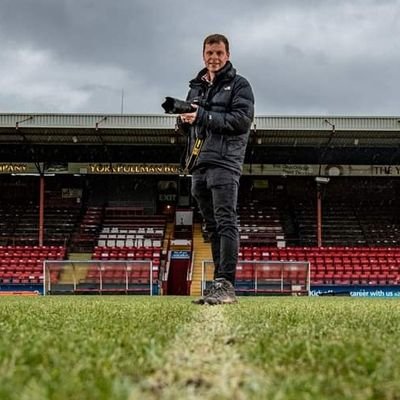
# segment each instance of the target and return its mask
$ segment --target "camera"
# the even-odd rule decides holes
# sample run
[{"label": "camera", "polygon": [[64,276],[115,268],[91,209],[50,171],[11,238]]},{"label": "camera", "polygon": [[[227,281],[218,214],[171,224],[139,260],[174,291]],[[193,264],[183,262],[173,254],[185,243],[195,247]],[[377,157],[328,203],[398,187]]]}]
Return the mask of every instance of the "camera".
[{"label": "camera", "polygon": [[179,114],[195,112],[196,110],[193,106],[192,108],[191,102],[185,101],[170,97],[166,97],[165,102],[161,105],[167,114]]}]

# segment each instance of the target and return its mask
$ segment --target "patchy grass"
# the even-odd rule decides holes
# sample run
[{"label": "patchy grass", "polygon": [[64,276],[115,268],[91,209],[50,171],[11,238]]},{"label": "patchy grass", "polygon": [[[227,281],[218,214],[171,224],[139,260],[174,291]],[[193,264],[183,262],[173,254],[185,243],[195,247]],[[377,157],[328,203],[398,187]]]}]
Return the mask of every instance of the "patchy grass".
[{"label": "patchy grass", "polygon": [[134,297],[113,297],[70,297],[0,298],[0,399],[32,399],[126,399],[133,385],[153,370],[169,341],[173,339],[180,324],[190,320],[195,309],[188,305],[188,299],[164,298]]},{"label": "patchy grass", "polygon": [[247,399],[255,395],[258,399],[263,398],[262,393],[265,378],[254,368],[245,362],[234,346],[234,329],[228,324],[224,315],[224,307],[198,307],[198,312],[191,323],[185,325],[177,335],[167,350],[158,370],[144,381],[132,391],[130,399],[153,400],[161,399],[165,400],[188,399],[194,400],[213,399],[218,400]]},{"label": "patchy grass", "polygon": [[268,399],[389,399],[400,399],[400,303],[395,300],[338,298],[249,298],[244,300],[235,308],[225,308],[224,311],[231,324],[237,327],[236,336],[237,344],[244,359],[264,372]]},{"label": "patchy grass", "polygon": [[241,298],[239,304],[213,308],[191,305],[190,298],[150,297],[77,297],[0,298],[0,400],[122,399],[151,398],[252,399],[379,399],[400,400],[400,303],[396,300],[339,298]]}]

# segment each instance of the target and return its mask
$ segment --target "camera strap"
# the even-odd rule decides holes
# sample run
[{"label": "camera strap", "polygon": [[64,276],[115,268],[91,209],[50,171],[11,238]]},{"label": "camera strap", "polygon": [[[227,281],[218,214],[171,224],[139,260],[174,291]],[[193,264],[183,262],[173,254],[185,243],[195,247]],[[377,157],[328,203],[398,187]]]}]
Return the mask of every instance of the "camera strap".
[{"label": "camera strap", "polygon": [[204,139],[196,138],[194,145],[191,152],[186,159],[185,162],[184,172],[185,174],[190,173],[194,166],[201,151],[204,141]]}]

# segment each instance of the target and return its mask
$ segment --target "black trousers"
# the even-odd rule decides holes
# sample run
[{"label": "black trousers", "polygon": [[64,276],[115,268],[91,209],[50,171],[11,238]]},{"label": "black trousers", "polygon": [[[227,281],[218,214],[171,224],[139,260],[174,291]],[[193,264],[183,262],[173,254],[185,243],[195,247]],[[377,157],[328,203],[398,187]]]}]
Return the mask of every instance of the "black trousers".
[{"label": "black trousers", "polygon": [[197,202],[210,236],[213,260],[215,268],[214,274],[214,278],[224,278],[234,284],[238,257],[239,243],[239,235],[237,219],[237,202],[240,174],[231,171],[220,167],[199,168],[193,171],[192,180],[192,194]]}]

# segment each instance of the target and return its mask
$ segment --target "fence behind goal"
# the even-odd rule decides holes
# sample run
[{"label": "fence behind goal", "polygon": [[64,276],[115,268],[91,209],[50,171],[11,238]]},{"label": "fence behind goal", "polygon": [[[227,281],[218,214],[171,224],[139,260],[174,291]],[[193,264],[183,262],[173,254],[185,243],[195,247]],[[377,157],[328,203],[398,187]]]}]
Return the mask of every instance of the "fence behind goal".
[{"label": "fence behind goal", "polygon": [[[240,261],[237,267],[236,274],[235,290],[237,294],[248,295],[309,295],[310,291],[310,263],[307,261]],[[210,260],[205,260],[202,266],[202,285],[201,283],[202,293],[210,285],[213,279],[214,269],[214,263]]]},{"label": "fence behind goal", "polygon": [[151,295],[159,293],[159,275],[158,267],[152,265],[152,261],[148,260],[110,261],[99,260],[85,261],[51,261],[45,260],[44,267],[43,294],[143,294]]}]

